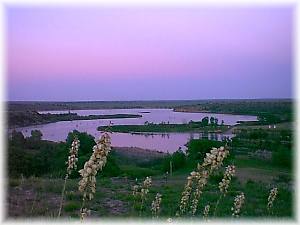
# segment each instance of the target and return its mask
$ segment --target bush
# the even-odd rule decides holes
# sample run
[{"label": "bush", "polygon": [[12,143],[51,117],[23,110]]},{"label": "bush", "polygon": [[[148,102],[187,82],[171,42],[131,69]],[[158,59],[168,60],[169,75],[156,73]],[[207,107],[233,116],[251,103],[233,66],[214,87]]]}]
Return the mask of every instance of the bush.
[{"label": "bush", "polygon": [[93,136],[85,132],[80,132],[77,130],[73,130],[73,132],[70,132],[67,137],[66,142],[67,146],[69,146],[70,147],[75,137],[76,137],[79,139],[80,143],[80,148],[79,155],[92,154],[92,149],[95,144],[96,144],[95,139]]},{"label": "bush", "polygon": [[188,149],[187,150],[187,158],[190,163],[191,161],[193,168],[195,165],[195,163],[202,163],[206,153],[210,151],[212,148],[213,147],[219,147],[223,145],[224,145],[224,143],[219,141],[210,140],[200,139],[193,139],[189,141],[187,145]]},{"label": "bush", "polygon": [[103,169],[101,174],[104,176],[110,177],[113,176],[117,176],[121,174],[121,170],[117,163],[116,162],[115,156],[114,152],[110,152],[107,158],[107,162],[104,168]]},{"label": "bush", "polygon": [[288,169],[292,168],[292,161],[293,157],[292,156],[292,152],[291,150],[286,148],[282,146],[280,146],[277,150],[272,153],[272,161],[273,165],[288,168]]},{"label": "bush", "polygon": [[176,171],[177,170],[185,167],[186,163],[186,156],[183,152],[182,150],[178,150],[171,155],[165,158],[163,165],[163,169],[165,173],[166,171],[170,172],[170,162],[172,162],[172,171]]}]

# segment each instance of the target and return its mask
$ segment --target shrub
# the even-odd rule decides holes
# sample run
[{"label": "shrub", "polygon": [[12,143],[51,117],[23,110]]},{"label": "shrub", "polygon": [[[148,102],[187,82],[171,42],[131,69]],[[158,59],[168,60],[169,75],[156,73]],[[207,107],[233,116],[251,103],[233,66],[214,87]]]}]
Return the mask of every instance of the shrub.
[{"label": "shrub", "polygon": [[76,202],[69,202],[65,204],[64,207],[64,211],[69,212],[76,211],[74,210],[79,210],[80,208],[80,203]]},{"label": "shrub", "polygon": [[170,162],[172,162],[172,170],[175,171],[179,169],[184,168],[186,164],[186,156],[183,152],[182,150],[178,150],[171,155],[165,158],[163,165],[163,170],[166,171],[170,171]]},{"label": "shrub", "polygon": [[282,146],[277,149],[277,151],[272,152],[272,161],[273,165],[283,167],[290,169],[292,166],[292,151]]},{"label": "shrub", "polygon": [[196,161],[200,163],[201,163],[206,153],[210,151],[212,147],[220,147],[223,143],[218,141],[201,139],[191,139],[187,144],[188,149],[187,150],[187,155],[189,160]]}]

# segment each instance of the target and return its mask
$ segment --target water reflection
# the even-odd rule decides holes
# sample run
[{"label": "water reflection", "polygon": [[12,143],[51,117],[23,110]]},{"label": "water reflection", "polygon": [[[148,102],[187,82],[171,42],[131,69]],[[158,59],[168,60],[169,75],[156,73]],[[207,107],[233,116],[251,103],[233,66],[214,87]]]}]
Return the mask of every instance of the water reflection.
[{"label": "water reflection", "polygon": [[[187,122],[191,120],[197,121],[206,116],[211,116],[216,117],[220,121],[224,120],[225,124],[233,125],[240,120],[248,121],[251,120],[256,120],[256,117],[252,116],[229,115],[223,114],[190,113],[173,112],[172,109],[144,109],[142,110],[150,113],[142,113],[143,117],[137,118],[118,119],[106,120],[67,121],[53,123],[20,128],[15,129],[22,132],[26,136],[30,136],[31,130],[38,129],[43,133],[43,139],[55,141],[65,141],[66,138],[69,132],[76,129],[82,132],[87,132],[97,138],[100,134],[97,130],[98,126],[108,125],[111,120],[115,125],[124,124],[144,124],[145,122],[158,123],[163,122],[178,123]],[[226,135],[215,133],[202,132],[204,133],[112,133],[112,145],[122,147],[136,147],[167,152],[174,152],[179,148],[186,149],[185,144],[191,139],[200,139],[221,140],[233,135]],[[123,113],[140,114],[142,109],[109,109],[111,110],[80,110],[72,111],[81,115],[100,114],[114,114]]]}]

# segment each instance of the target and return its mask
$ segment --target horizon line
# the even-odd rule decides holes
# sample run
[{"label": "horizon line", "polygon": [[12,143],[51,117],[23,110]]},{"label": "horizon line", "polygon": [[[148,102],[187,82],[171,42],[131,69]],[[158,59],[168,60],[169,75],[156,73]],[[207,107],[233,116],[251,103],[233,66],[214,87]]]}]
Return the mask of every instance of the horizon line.
[{"label": "horizon line", "polygon": [[290,98],[285,97],[281,98],[275,97],[277,98],[217,98],[197,99],[170,99],[150,100],[67,100],[69,101],[61,100],[7,100],[4,102],[59,102],[63,103],[80,102],[153,102],[172,101],[209,101],[228,100],[292,100],[295,98],[289,97]]}]

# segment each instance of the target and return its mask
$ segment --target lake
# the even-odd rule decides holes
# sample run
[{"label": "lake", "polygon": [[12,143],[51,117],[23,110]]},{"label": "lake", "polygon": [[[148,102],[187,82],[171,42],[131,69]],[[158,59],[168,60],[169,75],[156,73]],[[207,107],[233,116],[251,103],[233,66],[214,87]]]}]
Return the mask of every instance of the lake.
[{"label": "lake", "polygon": [[[135,118],[109,119],[105,120],[87,120],[65,121],[19,128],[15,129],[22,132],[26,136],[30,136],[31,130],[38,129],[43,133],[43,139],[54,141],[65,141],[68,133],[75,129],[82,132],[86,132],[98,138],[100,133],[97,129],[98,126],[108,125],[110,121],[115,125],[137,125],[144,124],[146,121],[156,123],[166,122],[179,124],[182,123],[187,123],[191,120],[198,121],[206,116],[218,118],[219,124],[223,119],[225,124],[229,125],[233,125],[237,124],[237,121],[253,121],[258,120],[256,116],[222,114],[206,113],[197,113],[175,112],[171,109],[106,109],[102,110],[74,110],[70,111],[79,115],[97,115],[120,114],[139,114],[143,117]],[[180,147],[185,149],[185,144],[192,138],[205,138],[217,140],[220,140],[225,137],[232,137],[232,135],[193,133],[166,133],[144,134],[116,133],[111,134],[112,142],[112,146],[119,147],[135,147],[166,152],[174,152]],[[66,113],[69,111],[49,111],[49,113]],[[48,113],[48,111],[43,111],[42,113]]]}]

